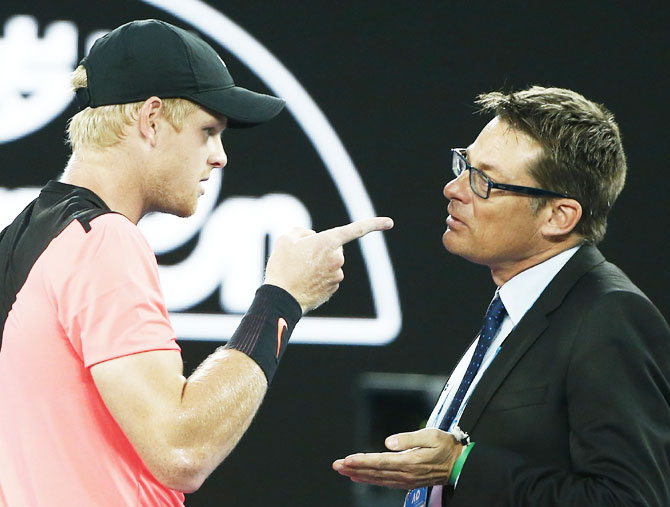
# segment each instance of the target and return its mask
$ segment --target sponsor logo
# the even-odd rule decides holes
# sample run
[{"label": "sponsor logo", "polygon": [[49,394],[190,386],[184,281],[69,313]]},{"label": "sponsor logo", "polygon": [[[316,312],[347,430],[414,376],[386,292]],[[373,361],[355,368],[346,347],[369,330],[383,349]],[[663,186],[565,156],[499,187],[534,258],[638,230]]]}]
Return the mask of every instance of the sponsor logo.
[{"label": "sponsor logo", "polygon": [[282,341],[283,334],[286,329],[288,329],[288,325],[286,321],[283,317],[279,317],[277,324],[278,325],[277,340],[277,347],[276,358],[278,358],[280,353]]}]

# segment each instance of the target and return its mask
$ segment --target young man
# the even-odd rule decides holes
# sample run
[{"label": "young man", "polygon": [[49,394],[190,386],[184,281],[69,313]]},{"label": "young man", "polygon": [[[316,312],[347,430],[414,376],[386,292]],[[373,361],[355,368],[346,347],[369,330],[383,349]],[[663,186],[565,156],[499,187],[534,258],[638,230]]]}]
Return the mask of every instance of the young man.
[{"label": "young man", "polygon": [[40,195],[0,236],[0,505],[17,506],[152,506],[183,505],[184,492],[195,491],[236,445],[255,415],[294,328],[302,314],[327,301],[343,278],[343,244],[373,231],[392,228],[392,220],[377,217],[319,233],[299,229],[279,239],[267,264],[265,281],[232,339],[206,359],[187,380],[183,375],[182,359],[161,293],[155,256],[135,224],[147,213],[155,210],[188,217],[195,211],[203,180],[227,162],[220,135],[225,128],[251,126],[270,120],[283,109],[283,100],[237,87],[216,52],[196,36],[161,21],[149,20],[125,24],[97,41],[72,78],[81,112],[73,117],[68,130],[73,153],[62,180],[49,182]]},{"label": "young man", "polygon": [[467,149],[453,149],[454,179],[443,188],[449,211],[443,242],[448,251],[489,268],[497,290],[479,335],[452,373],[425,430],[389,436],[385,445],[394,452],[352,455],[332,463],[335,470],[357,481],[410,490],[405,506],[477,507],[670,505],[670,328],[653,304],[617,267],[607,262],[595,247],[605,234],[608,213],[624,185],[626,164],[618,127],[608,110],[569,90],[537,87],[511,94],[491,93],[479,96],[479,106],[496,115]]}]

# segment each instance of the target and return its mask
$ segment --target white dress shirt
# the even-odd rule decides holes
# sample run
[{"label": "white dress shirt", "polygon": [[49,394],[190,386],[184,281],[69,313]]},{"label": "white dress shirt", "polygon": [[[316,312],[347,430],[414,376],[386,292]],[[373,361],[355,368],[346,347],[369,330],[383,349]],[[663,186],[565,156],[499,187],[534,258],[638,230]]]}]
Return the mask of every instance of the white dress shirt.
[{"label": "white dress shirt", "polygon": [[[453,429],[459,423],[461,415],[473,391],[476,387],[484,372],[492,362],[506,338],[527,312],[552,280],[579,248],[577,246],[560,253],[551,258],[520,273],[499,287],[498,291],[507,313],[484,357],[480,368],[465,396],[462,404],[449,429]],[[478,341],[478,337],[462,357],[450,377],[428,421],[428,427],[439,427],[443,417],[455,394],[464,376],[475,350]],[[442,486],[435,486],[431,492],[428,507],[441,507]]]}]

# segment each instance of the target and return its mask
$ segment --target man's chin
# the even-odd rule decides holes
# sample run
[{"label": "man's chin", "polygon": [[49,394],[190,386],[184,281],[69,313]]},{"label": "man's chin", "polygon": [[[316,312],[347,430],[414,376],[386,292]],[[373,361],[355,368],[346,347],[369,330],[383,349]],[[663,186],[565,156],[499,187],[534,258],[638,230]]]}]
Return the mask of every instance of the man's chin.
[{"label": "man's chin", "polygon": [[197,206],[197,201],[191,203],[181,203],[177,205],[171,206],[165,206],[153,211],[169,214],[182,218],[187,218],[191,216],[196,212]]},{"label": "man's chin", "polygon": [[455,236],[453,231],[448,229],[443,235],[442,240],[443,245],[448,252],[454,255],[456,255],[474,263],[480,264],[481,262],[477,257],[477,255],[473,255],[472,249],[470,248],[456,237]]},{"label": "man's chin", "polygon": [[181,209],[173,214],[174,214],[179,217],[183,218],[187,218],[195,214],[197,208],[197,204],[193,206],[188,208]]},{"label": "man's chin", "polygon": [[443,233],[442,240],[443,245],[447,251],[453,254],[458,255],[459,246],[458,243],[457,238],[454,237],[455,233],[451,229],[447,228],[447,230]]}]

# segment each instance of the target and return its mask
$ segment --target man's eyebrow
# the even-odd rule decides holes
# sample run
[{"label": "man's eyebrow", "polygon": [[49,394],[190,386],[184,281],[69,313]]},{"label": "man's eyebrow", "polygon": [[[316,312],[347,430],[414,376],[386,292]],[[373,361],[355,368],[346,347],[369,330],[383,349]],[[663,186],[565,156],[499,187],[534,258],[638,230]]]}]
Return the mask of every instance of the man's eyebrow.
[{"label": "man's eyebrow", "polygon": [[481,162],[478,164],[478,168],[483,171],[493,171],[495,172],[500,170],[497,167],[486,162]]},{"label": "man's eyebrow", "polygon": [[227,128],[227,118],[225,117],[215,117],[213,120],[211,119],[205,123],[207,126],[207,128],[212,128],[217,129],[223,131]]},{"label": "man's eyebrow", "polygon": [[490,172],[495,176],[505,178],[505,173],[499,166],[490,164],[485,161],[480,161],[474,165],[468,156],[467,157],[468,151],[466,148],[466,158],[470,164],[486,174],[488,177]]}]

